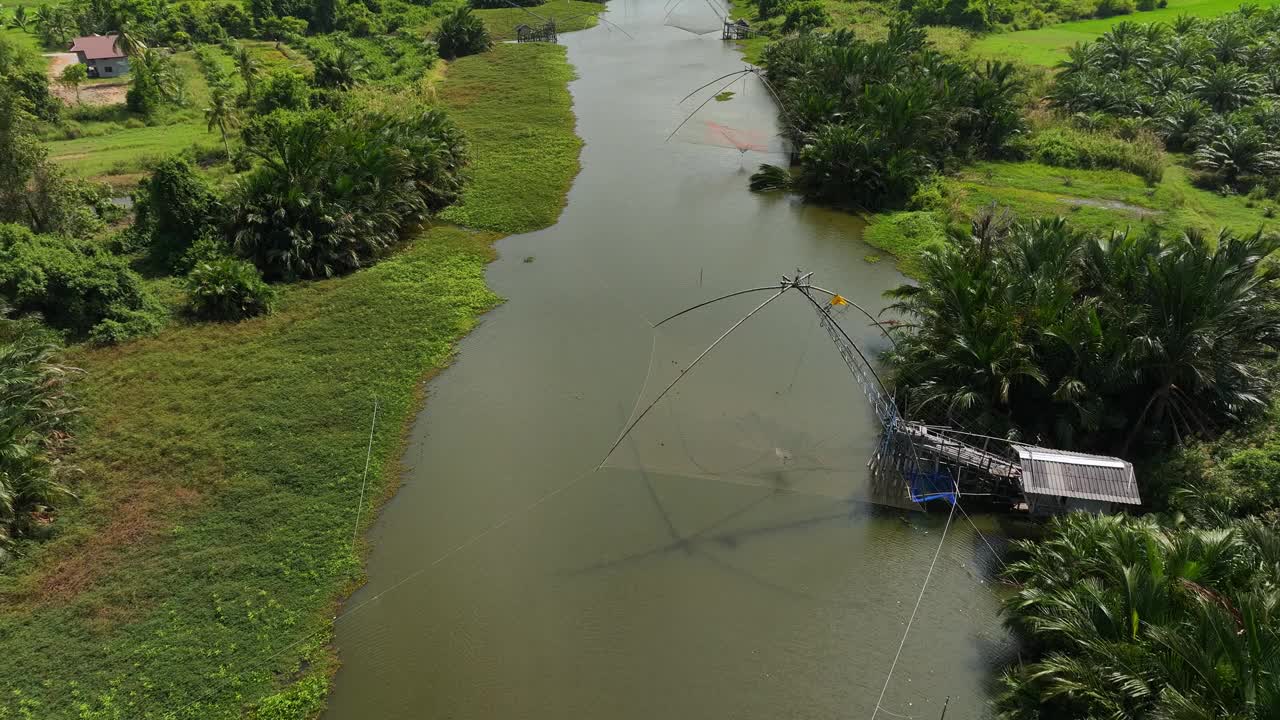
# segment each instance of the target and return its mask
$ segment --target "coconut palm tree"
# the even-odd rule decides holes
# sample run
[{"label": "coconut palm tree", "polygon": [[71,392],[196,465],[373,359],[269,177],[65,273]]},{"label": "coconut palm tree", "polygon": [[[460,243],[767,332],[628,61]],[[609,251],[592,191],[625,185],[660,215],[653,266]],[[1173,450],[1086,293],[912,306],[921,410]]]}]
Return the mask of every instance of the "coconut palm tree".
[{"label": "coconut palm tree", "polygon": [[250,98],[254,96],[260,69],[260,64],[244,44],[236,44],[233,53],[233,59],[239,74],[245,87],[246,96]]},{"label": "coconut palm tree", "polygon": [[148,47],[141,33],[134,23],[126,19],[118,19],[115,30],[117,37],[115,43],[117,49],[126,56],[132,58],[142,54]]},{"label": "coconut palm tree", "polygon": [[37,9],[33,18],[32,22],[41,35],[46,46],[65,46],[72,27],[69,17],[63,8],[52,5],[44,5]]},{"label": "coconut palm tree", "polygon": [[205,110],[205,117],[208,129],[211,133],[216,127],[220,132],[227,158],[231,157],[228,138],[228,129],[238,125],[238,120],[234,106],[225,87],[219,86],[212,89],[210,104]]}]

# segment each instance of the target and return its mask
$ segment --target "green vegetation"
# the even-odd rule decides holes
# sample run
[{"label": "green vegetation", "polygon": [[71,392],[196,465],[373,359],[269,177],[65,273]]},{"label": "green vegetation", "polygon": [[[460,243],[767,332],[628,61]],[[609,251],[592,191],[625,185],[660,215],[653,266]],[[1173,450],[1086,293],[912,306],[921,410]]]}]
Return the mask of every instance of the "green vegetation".
[{"label": "green vegetation", "polygon": [[1075,514],[1051,523],[1046,541],[1019,543],[1020,561],[1010,565],[1005,574],[1017,589],[1005,602],[1007,622],[1024,642],[1023,653],[1031,659],[1006,673],[996,707],[1006,719],[1112,717],[1144,719],[1193,718],[1271,718],[1280,712],[1280,629],[1276,590],[1280,577],[1280,536],[1273,525],[1252,520],[1210,528],[1162,525],[1152,518],[1103,517]]},{"label": "green vegetation", "polygon": [[59,235],[38,235],[20,225],[0,225],[0,293],[21,313],[40,313],[46,322],[78,339],[90,337],[100,341],[111,342],[154,331],[160,325],[162,314],[143,286],[141,280],[124,259],[111,253],[100,244]]},{"label": "green vegetation", "polygon": [[264,161],[237,184],[232,194],[227,230],[236,253],[254,262],[270,279],[330,277],[357,269],[389,250],[399,239],[458,198],[462,183],[462,170],[467,161],[465,141],[448,116],[436,109],[400,115],[375,113],[357,105],[339,114],[328,109],[296,114],[283,110],[258,119],[246,132],[249,151]]},{"label": "green vegetation", "polygon": [[1171,149],[1193,153],[1193,166],[1203,173],[1202,185],[1244,191],[1266,184],[1265,191],[1280,194],[1280,153],[1274,139],[1280,127],[1280,108],[1275,97],[1280,90],[1280,73],[1275,72],[1278,56],[1268,38],[1280,30],[1280,10],[1239,12],[1206,23],[1187,17],[1171,26],[1119,24],[1095,42],[1073,48],[1049,94],[1061,110],[1088,116],[1090,124],[1148,128],[1161,136]]},{"label": "green vegetation", "polygon": [[919,274],[921,267],[920,259],[928,252],[939,249],[946,241],[946,226],[938,219],[938,214],[930,211],[901,211],[872,216],[864,232],[863,238],[868,244],[887,251],[900,259],[900,269],[911,275]]},{"label": "green vegetation", "polygon": [[[556,0],[533,8],[517,8],[506,6],[496,9],[475,10],[475,15],[481,18],[488,29],[490,35],[495,42],[515,39],[516,35],[515,28],[519,25],[538,25],[543,18],[556,20],[557,32],[564,33],[580,30],[595,26],[598,14],[605,9],[604,3],[587,0]],[[438,27],[439,20],[427,24],[428,29]]]},{"label": "green vegetation", "polygon": [[441,56],[451,60],[462,56],[475,54],[489,49],[492,43],[487,28],[481,18],[473,13],[470,7],[462,5],[444,19],[435,35]]},{"label": "green vegetation", "polygon": [[910,320],[890,357],[904,409],[910,416],[1001,436],[1044,439],[1057,448],[1114,451],[1126,456],[1148,445],[1164,447],[1196,433],[1258,415],[1266,406],[1271,382],[1265,365],[1280,350],[1280,268],[1262,261],[1280,246],[1280,238],[1255,233],[1245,238],[1224,234],[1213,241],[1194,231],[1168,243],[1155,232],[1090,236],[1060,219],[1017,223],[1007,213],[987,212],[975,219],[969,234],[953,233],[950,243],[923,257],[920,285],[904,285],[893,292],[895,308]]},{"label": "green vegetation", "polygon": [[[571,97],[565,92],[548,95],[547,88],[565,85],[573,78],[573,69],[563,61],[562,51],[539,44],[520,46],[500,45],[482,56],[463,58],[452,65],[439,93],[455,121],[471,141],[493,149],[489,153],[476,153],[471,166],[473,182],[465,189],[460,203],[445,210],[440,217],[465,226],[507,232],[519,232],[552,224],[560,212],[573,177],[577,174],[581,141],[571,130],[574,126]],[[530,83],[528,77],[539,77],[538,83]]]},{"label": "green vegetation", "polygon": [[[977,68],[967,67],[930,47],[922,30],[899,18],[893,22],[884,41],[863,41],[846,31],[804,34],[776,41],[764,52],[769,81],[781,98],[784,133],[802,153],[793,186],[806,197],[845,207],[872,210],[903,203],[940,168],[999,153],[1023,125],[1018,102],[1022,87],[1011,65],[989,63]],[[767,170],[767,180],[773,184],[784,176]],[[847,79],[861,78],[856,86]]]},{"label": "green vegetation", "polygon": [[75,370],[61,362],[60,349],[40,323],[32,319],[9,319],[6,312],[0,319],[0,395],[5,399],[0,411],[0,562],[7,560],[10,552],[21,539],[42,537],[51,526],[54,510],[72,497],[67,485],[67,468],[58,461],[68,442],[78,410],[66,387]]},{"label": "green vegetation", "polygon": [[[1112,17],[1049,25],[1035,29],[1004,33],[993,33],[975,41],[970,48],[975,55],[982,57],[996,57],[1024,62],[1031,65],[1052,66],[1067,58],[1068,52],[1075,44],[1094,41],[1118,23],[1131,21],[1171,23],[1179,17],[1213,18],[1236,10],[1242,3],[1238,0],[1169,0],[1166,7],[1134,16],[1117,15]],[[1270,8],[1280,5],[1280,0],[1259,0],[1249,4],[1261,8]]]},{"label": "green vegetation", "polygon": [[232,258],[220,258],[198,263],[191,270],[188,276],[189,311],[197,317],[210,320],[237,321],[269,312],[275,295],[274,290],[263,281],[260,272],[252,264]]},{"label": "green vegetation", "polygon": [[[4,649],[0,674],[19,681],[0,700],[0,716],[89,717],[311,717],[321,708],[335,661],[326,648],[335,600],[359,579],[358,547],[350,546],[373,396],[380,406],[367,501],[374,505],[394,487],[396,455],[404,425],[418,404],[421,378],[447,363],[453,344],[496,299],[482,284],[494,234],[439,224],[379,253],[381,262],[338,278],[275,286],[273,313],[233,323],[190,323],[177,316],[158,336],[115,347],[78,347],[72,359],[87,372],[78,385],[86,420],[74,459],[84,475],[72,485],[82,500],[50,517],[48,542],[23,541],[0,582],[9,611],[0,620]],[[572,77],[561,46],[504,45],[454,63],[434,94],[467,134],[475,170],[462,205],[446,215],[512,231],[535,229],[555,220],[578,162],[566,81]],[[199,179],[191,164],[166,160],[139,193],[141,223],[118,242],[158,269],[193,264],[187,300],[194,315],[249,315],[267,301],[250,267],[213,257],[188,232],[218,213],[222,188]],[[244,119],[242,142],[256,153],[244,182],[254,187],[271,173],[288,173],[299,126],[317,129],[332,148],[378,148],[365,130],[387,131],[414,154],[410,174],[450,161],[451,143],[434,150],[414,138],[436,138],[434,131],[400,137],[399,121],[447,127],[434,109],[414,115],[346,114],[345,107],[377,107],[377,96],[361,86],[325,101],[325,110]],[[434,211],[456,195],[456,187],[433,183],[423,193],[397,198],[395,208],[356,207],[368,222],[391,212]],[[237,190],[229,201],[239,204],[249,190]]]}]

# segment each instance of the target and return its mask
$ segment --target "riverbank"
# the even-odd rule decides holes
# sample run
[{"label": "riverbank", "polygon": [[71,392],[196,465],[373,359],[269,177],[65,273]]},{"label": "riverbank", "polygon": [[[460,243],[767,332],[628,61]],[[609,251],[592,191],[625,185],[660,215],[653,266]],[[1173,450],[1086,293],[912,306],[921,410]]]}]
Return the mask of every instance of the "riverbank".
[{"label": "riverbank", "polygon": [[[68,533],[38,549],[0,580],[5,613],[0,618],[0,717],[97,718],[311,717],[321,709],[336,661],[329,647],[335,608],[362,577],[360,531],[372,521],[376,507],[394,491],[406,425],[424,402],[424,381],[451,361],[454,345],[498,299],[485,285],[484,272],[500,233],[441,224],[421,232],[389,259],[348,277],[284,287],[277,313],[235,325],[173,325],[159,336],[120,347],[77,350],[74,361],[87,372],[78,388],[92,424],[78,436],[82,502],[65,516]],[[475,173],[463,204],[450,214],[456,220],[508,232],[527,232],[554,223],[578,167],[578,141],[567,84],[573,73],[560,46],[504,44],[451,64],[436,92],[471,139]],[[379,407],[376,430],[369,436],[375,396]],[[362,490],[367,448],[371,447],[367,488]]]}]

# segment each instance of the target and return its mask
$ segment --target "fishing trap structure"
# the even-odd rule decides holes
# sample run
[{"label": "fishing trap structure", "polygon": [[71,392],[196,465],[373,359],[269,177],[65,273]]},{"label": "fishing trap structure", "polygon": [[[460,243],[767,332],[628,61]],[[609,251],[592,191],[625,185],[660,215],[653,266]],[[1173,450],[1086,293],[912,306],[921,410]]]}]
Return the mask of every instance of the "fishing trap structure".
[{"label": "fishing trap structure", "polygon": [[554,19],[547,19],[542,25],[535,27],[525,24],[517,25],[515,29],[517,42],[522,43],[535,42],[556,43],[558,39],[556,23]]},{"label": "fishing trap structure", "polygon": [[771,296],[733,324],[690,363],[627,425],[605,457],[606,461],[630,433],[660,401],[728,336],[783,294],[799,296],[817,315],[818,324],[833,344],[871,410],[880,434],[867,464],[875,486],[895,488],[908,502],[922,504],[938,500],[954,505],[963,496],[984,496],[988,503],[1035,514],[1053,514],[1073,510],[1110,513],[1141,502],[1132,465],[1122,459],[1062,451],[915,420],[904,415],[870,359],[838,321],[832,310],[852,308],[867,318],[891,343],[895,342],[884,323],[842,295],[812,283],[813,272],[782,276],[777,284],[736,291],[687,308],[659,322],[656,327],[714,303],[748,294],[770,292]]}]

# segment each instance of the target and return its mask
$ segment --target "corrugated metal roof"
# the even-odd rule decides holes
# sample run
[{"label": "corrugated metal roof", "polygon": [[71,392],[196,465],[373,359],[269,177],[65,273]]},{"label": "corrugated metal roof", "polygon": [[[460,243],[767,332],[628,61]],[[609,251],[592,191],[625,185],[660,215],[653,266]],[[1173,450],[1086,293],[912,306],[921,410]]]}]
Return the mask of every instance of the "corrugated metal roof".
[{"label": "corrugated metal roof", "polygon": [[83,53],[86,60],[110,59],[125,57],[116,46],[117,35],[96,35],[76,38],[70,48],[70,52]]},{"label": "corrugated metal roof", "polygon": [[1118,458],[1092,455],[1027,446],[1016,446],[1022,468],[1021,483],[1025,494],[1046,495],[1136,504],[1141,502],[1132,464]]}]

